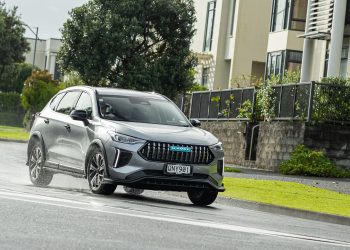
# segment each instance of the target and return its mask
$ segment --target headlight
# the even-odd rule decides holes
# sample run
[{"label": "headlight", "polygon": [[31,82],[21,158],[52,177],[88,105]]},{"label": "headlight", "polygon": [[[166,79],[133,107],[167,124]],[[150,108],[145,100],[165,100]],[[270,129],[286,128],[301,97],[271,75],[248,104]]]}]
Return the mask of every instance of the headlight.
[{"label": "headlight", "polygon": [[133,144],[143,143],[146,141],[141,139],[129,136],[114,132],[115,131],[108,131],[108,133],[111,137],[113,141],[120,142],[118,143]]},{"label": "headlight", "polygon": [[211,148],[217,151],[223,151],[223,147],[221,142],[220,142],[212,146],[211,147]]}]

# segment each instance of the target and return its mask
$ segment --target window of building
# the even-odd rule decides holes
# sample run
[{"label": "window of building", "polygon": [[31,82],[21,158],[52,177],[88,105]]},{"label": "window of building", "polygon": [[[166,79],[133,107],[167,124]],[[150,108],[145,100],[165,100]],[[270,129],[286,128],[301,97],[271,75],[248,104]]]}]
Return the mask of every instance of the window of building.
[{"label": "window of building", "polygon": [[300,51],[287,50],[286,53],[286,61],[285,66],[286,64],[284,71],[294,72],[297,71],[301,70],[302,56],[302,52]]},{"label": "window of building", "polygon": [[305,29],[306,20],[307,10],[308,1],[306,0],[293,0],[292,3],[291,13],[290,28],[292,30],[304,31]]},{"label": "window of building", "polygon": [[236,4],[236,0],[231,0],[232,2],[232,8],[231,12],[232,10],[231,17],[230,30],[229,35],[231,36],[233,35],[234,23],[235,16]]},{"label": "window of building", "polygon": [[276,75],[283,76],[286,70],[287,71],[294,72],[300,70],[301,66],[302,58],[302,52],[298,51],[288,50],[284,51],[280,51],[268,53],[267,60],[266,78],[268,78],[272,75]]},{"label": "window of building", "polygon": [[283,73],[282,64],[283,66],[284,51],[277,51],[279,52],[274,52],[268,53],[267,64],[267,77],[271,76],[272,75],[282,75]]},{"label": "window of building", "polygon": [[305,27],[307,11],[307,6],[308,0],[274,0],[273,5],[271,21],[271,32],[280,31],[288,29],[291,30],[304,31]]},{"label": "window of building", "polygon": [[286,29],[287,27],[288,8],[288,0],[274,0],[273,3],[273,7],[271,25],[271,30],[272,32],[279,31]]},{"label": "window of building", "polygon": [[204,42],[204,46],[203,50],[206,52],[207,51],[211,51],[212,45],[213,34],[214,24],[215,15],[216,1],[212,1],[208,2],[206,24]]},{"label": "window of building", "polygon": [[210,69],[208,66],[207,68],[203,68],[202,75],[202,86],[208,87],[209,83],[209,75]]},{"label": "window of building", "polygon": [[[347,47],[343,48],[342,49],[341,55],[340,72],[340,76],[346,78],[348,77],[347,66],[348,62],[348,58],[349,48]],[[326,77],[327,75],[328,70],[329,54],[329,49],[327,49],[325,59],[324,73],[323,76]],[[326,46],[329,46],[329,42],[328,45]]]},{"label": "window of building", "polygon": [[80,96],[81,92],[75,91],[73,92],[68,92],[63,98],[59,104],[56,110],[57,112],[69,115],[74,106],[75,103],[79,96]]},{"label": "window of building", "polygon": [[92,104],[91,100],[90,95],[84,92],[83,92],[78,101],[75,108],[77,110],[83,110],[87,112],[89,120],[90,118],[91,120],[92,110]]}]

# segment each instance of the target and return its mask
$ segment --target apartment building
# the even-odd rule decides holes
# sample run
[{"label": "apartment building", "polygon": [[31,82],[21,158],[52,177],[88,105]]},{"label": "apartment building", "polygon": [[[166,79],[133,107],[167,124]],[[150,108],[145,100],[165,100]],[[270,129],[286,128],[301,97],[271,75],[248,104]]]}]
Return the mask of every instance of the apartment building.
[{"label": "apartment building", "polygon": [[210,89],[221,89],[237,87],[237,81],[233,81],[243,76],[251,76],[267,78],[271,75],[283,75],[285,71],[292,71],[301,70],[301,81],[319,81],[322,77],[331,76],[349,77],[350,67],[348,60],[350,56],[350,0],[218,0],[214,1],[206,0],[195,0],[198,21],[196,25],[197,31],[192,47],[199,60],[199,64],[197,68],[196,81]]},{"label": "apartment building", "polygon": [[349,77],[350,65],[348,62],[350,41],[350,0],[309,0],[307,7],[306,29],[304,36],[303,59],[301,74],[301,81],[308,81],[312,80],[317,81],[321,78],[326,76],[333,77],[341,76],[344,77]]},{"label": "apartment building", "polygon": [[[27,38],[27,42],[28,42],[30,46],[30,50],[25,55],[25,62],[32,65],[34,61],[35,66],[43,70],[47,70],[53,75],[54,79],[60,79],[61,73],[57,64],[56,58],[58,51],[62,44],[60,39],[51,38],[46,40],[38,39],[37,41],[33,38]],[[34,58],[34,52],[35,54],[35,61]],[[36,42],[36,46],[35,45]]]},{"label": "apartment building", "polygon": [[[264,77],[266,65],[266,54],[268,43],[272,4],[273,0],[194,0],[197,13],[196,33],[192,45],[192,51],[198,56],[199,64],[196,70],[196,82],[211,89],[225,89],[233,87],[237,87],[237,79],[243,76],[247,78],[254,76],[258,78]],[[249,84],[249,81],[243,84]]]},{"label": "apartment building", "polygon": [[306,22],[307,7],[308,1],[306,0],[273,0],[270,23],[270,32],[268,38],[268,42],[266,62],[266,67],[265,78],[268,78],[271,74],[276,75],[283,75],[285,71],[293,71],[300,70],[302,61],[303,39],[299,38],[300,36],[304,34]]}]

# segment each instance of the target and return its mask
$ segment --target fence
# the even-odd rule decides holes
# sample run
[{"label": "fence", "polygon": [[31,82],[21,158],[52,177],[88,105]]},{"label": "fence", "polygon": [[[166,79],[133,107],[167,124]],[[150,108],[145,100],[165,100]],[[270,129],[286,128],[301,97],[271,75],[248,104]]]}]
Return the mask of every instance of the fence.
[{"label": "fence", "polygon": [[[329,84],[310,82],[309,83],[287,84],[273,86],[273,97],[271,101],[274,108],[272,116],[274,120],[299,120],[323,122],[350,123],[350,86],[335,84]],[[190,96],[180,97],[177,103],[188,117],[201,120],[239,120],[243,121],[258,120],[262,115],[253,116],[253,114],[260,111],[257,108],[257,93],[260,89],[252,88],[230,89],[232,90],[195,92]],[[244,112],[249,113],[242,116],[242,108],[244,108]]]},{"label": "fence", "polygon": [[[240,89],[236,89],[220,91],[193,92],[191,100],[190,117],[201,120],[249,120],[249,118],[239,117],[239,109],[248,101],[252,104],[255,102],[255,88],[242,88]],[[251,113],[253,113],[253,105],[250,106],[252,107]]]}]

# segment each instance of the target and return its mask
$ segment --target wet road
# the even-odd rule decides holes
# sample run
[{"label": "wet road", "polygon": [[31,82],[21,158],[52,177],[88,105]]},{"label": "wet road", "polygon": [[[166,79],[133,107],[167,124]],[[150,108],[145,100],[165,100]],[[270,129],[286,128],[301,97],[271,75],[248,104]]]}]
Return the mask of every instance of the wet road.
[{"label": "wet road", "polygon": [[142,197],[127,196],[119,187],[113,196],[105,197],[94,195],[89,192],[86,180],[60,175],[56,175],[49,188],[38,188],[31,185],[28,176],[28,171],[25,165],[25,156],[26,144],[0,142],[0,217],[0,249],[350,249],[350,227],[266,213],[214,203],[211,207],[205,208],[194,207],[187,199],[161,192],[146,191]]}]

